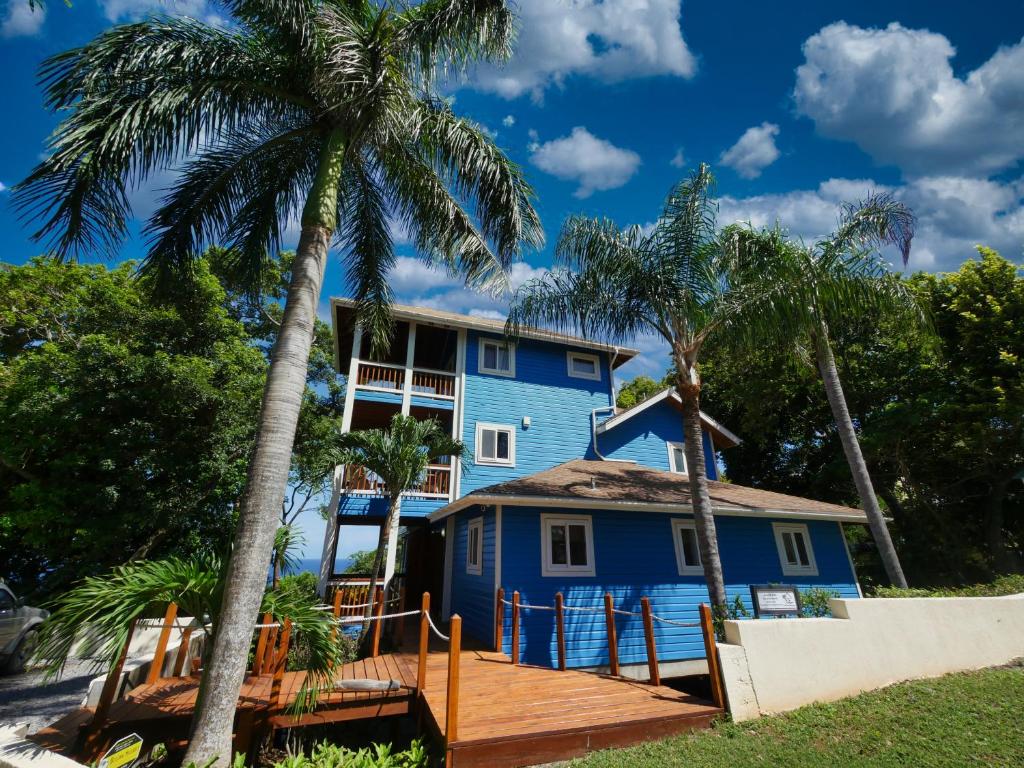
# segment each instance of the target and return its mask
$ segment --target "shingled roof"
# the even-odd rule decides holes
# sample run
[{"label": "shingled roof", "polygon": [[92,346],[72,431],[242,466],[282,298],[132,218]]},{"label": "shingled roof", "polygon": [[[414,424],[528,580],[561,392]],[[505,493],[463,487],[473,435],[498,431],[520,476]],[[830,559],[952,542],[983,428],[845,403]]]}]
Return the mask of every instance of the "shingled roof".
[{"label": "shingled roof", "polygon": [[[476,490],[430,514],[430,520],[437,520],[471,505],[509,504],[571,508],[608,508],[641,511],[692,511],[688,476],[649,468],[631,462],[580,460],[567,462],[541,472]],[[823,519],[865,523],[867,518],[862,510],[733,484],[709,480],[707,485],[715,514]]]}]

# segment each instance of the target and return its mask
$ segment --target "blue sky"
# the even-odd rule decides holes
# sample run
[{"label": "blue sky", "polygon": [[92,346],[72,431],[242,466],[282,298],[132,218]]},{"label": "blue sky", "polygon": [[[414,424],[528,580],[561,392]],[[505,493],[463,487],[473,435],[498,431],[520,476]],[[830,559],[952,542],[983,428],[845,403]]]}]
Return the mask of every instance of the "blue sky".
[{"label": "blue sky", "polygon": [[[519,0],[522,27],[516,56],[504,68],[483,67],[449,88],[456,110],[479,121],[526,171],[539,196],[539,209],[550,242],[564,217],[572,213],[609,216],[622,225],[652,223],[670,185],[701,160],[712,164],[719,178],[720,224],[742,219],[765,225],[779,218],[795,234],[812,238],[833,228],[838,203],[889,188],[913,207],[920,219],[910,269],[949,270],[973,255],[974,243],[993,245],[1011,259],[1021,261],[1024,227],[1024,3],[880,2],[836,3],[649,0]],[[0,0],[0,55],[6,118],[0,121],[0,190],[20,181],[38,160],[57,118],[43,110],[35,72],[42,58],[83,42],[111,24],[156,11],[187,14],[219,23],[224,11],[207,0],[75,0],[72,7],[50,0],[44,12],[28,13],[27,0]],[[391,283],[402,301],[491,315],[502,312],[503,300],[468,293],[442,275],[423,269],[406,243]],[[20,263],[39,251],[10,209],[8,192],[0,193],[0,260]],[[654,340],[639,339],[643,354],[624,371],[625,375],[663,370],[665,353]],[[513,268],[514,284],[539,273],[551,263],[550,247]],[[163,177],[133,195],[136,212],[143,216],[153,209]],[[324,297],[346,293],[338,263],[329,267]],[[139,242],[125,244],[124,258],[141,256]]]}]

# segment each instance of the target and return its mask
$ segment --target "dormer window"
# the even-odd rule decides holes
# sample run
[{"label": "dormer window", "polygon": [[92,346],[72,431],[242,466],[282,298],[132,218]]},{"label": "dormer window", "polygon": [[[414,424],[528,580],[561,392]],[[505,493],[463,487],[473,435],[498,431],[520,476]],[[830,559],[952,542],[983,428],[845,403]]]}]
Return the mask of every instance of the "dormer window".
[{"label": "dormer window", "polygon": [[597,355],[574,352],[567,352],[568,374],[570,377],[596,380],[601,380],[601,372],[599,358]]},{"label": "dormer window", "polygon": [[515,377],[515,345],[499,340],[481,338],[479,352],[479,363],[478,367],[479,373],[511,377]]}]

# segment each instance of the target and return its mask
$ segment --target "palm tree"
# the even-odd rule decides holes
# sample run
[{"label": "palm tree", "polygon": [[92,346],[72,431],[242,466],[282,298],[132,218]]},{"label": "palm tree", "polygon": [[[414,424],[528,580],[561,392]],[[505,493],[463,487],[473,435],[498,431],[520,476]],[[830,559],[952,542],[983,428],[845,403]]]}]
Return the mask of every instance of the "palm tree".
[{"label": "palm tree", "polygon": [[410,416],[395,414],[388,429],[369,429],[350,432],[340,436],[341,451],[337,463],[358,467],[379,477],[389,500],[387,513],[379,534],[379,538],[370,578],[369,591],[371,598],[365,612],[366,621],[363,630],[365,636],[373,606],[373,599],[385,554],[387,558],[384,583],[385,591],[394,571],[396,552],[396,541],[402,494],[414,488],[423,478],[429,465],[444,457],[450,457],[452,462],[464,460],[465,446],[452,436],[434,419],[420,421]]},{"label": "palm tree", "polygon": [[514,20],[505,0],[224,0],[232,24],[219,29],[194,20],[161,17],[111,28],[83,47],[49,58],[40,71],[49,107],[69,113],[51,137],[50,154],[15,190],[21,215],[42,220],[36,235],[61,258],[115,251],[127,232],[130,190],[158,172],[175,172],[176,181],[147,225],[150,251],[145,265],[170,291],[205,245],[217,239],[231,247],[232,269],[244,285],[255,287],[290,222],[301,228],[279,333],[271,357],[258,431],[228,570],[227,595],[185,763],[230,760],[231,724],[244,673],[249,635],[257,615],[288,471],[328,250],[335,236],[343,247],[348,280],[357,302],[357,319],[374,348],[386,347],[391,333],[389,271],[395,262],[390,222],[401,221],[424,259],[480,288],[501,284],[507,264],[543,239],[530,188],[521,174],[479,126],[457,117],[432,88],[436,74],[480,60],[501,60],[510,54]]},{"label": "palm tree", "polygon": [[[733,228],[726,237],[736,258],[734,270],[760,281],[767,277],[787,286],[784,298],[767,307],[765,312],[786,317],[758,325],[758,329],[775,331],[763,341],[792,347],[794,338],[809,337],[844,452],[873,537],[891,583],[904,588],[908,585],[877,499],[848,408],[829,339],[828,324],[848,315],[876,316],[882,312],[897,313],[908,323],[926,324],[923,311],[911,291],[888,268],[877,250],[884,245],[897,245],[906,265],[913,235],[914,216],[906,206],[885,194],[870,196],[862,202],[842,206],[837,231],[809,246],[791,241],[778,226],[771,229]],[[793,312],[795,301],[810,308],[811,312]]]},{"label": "palm tree", "polygon": [[772,302],[779,289],[771,283],[748,280],[741,285],[733,285],[728,254],[715,231],[714,179],[705,164],[671,191],[656,225],[648,235],[637,226],[622,230],[609,220],[571,217],[563,226],[556,249],[557,269],[522,286],[514,295],[506,327],[508,335],[516,337],[522,325],[545,325],[620,342],[647,332],[659,336],[669,344],[673,364],[675,388],[681,399],[688,477],[701,558],[711,602],[718,617],[727,615],[725,588],[707,482],[700,416],[701,379],[698,364],[703,345],[714,339],[750,340],[750,325],[762,322],[760,309]]}]

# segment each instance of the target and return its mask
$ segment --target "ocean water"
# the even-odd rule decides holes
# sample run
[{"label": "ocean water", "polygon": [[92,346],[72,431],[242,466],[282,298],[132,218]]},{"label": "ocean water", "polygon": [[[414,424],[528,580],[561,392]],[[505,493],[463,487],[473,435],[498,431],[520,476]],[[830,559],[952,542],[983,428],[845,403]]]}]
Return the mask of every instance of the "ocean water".
[{"label": "ocean water", "polygon": [[[308,572],[319,575],[321,562],[321,558],[305,558],[298,560],[297,568],[289,569],[288,573],[297,573]],[[352,563],[351,559],[345,558],[339,558],[335,565],[335,572],[342,572]]]}]

